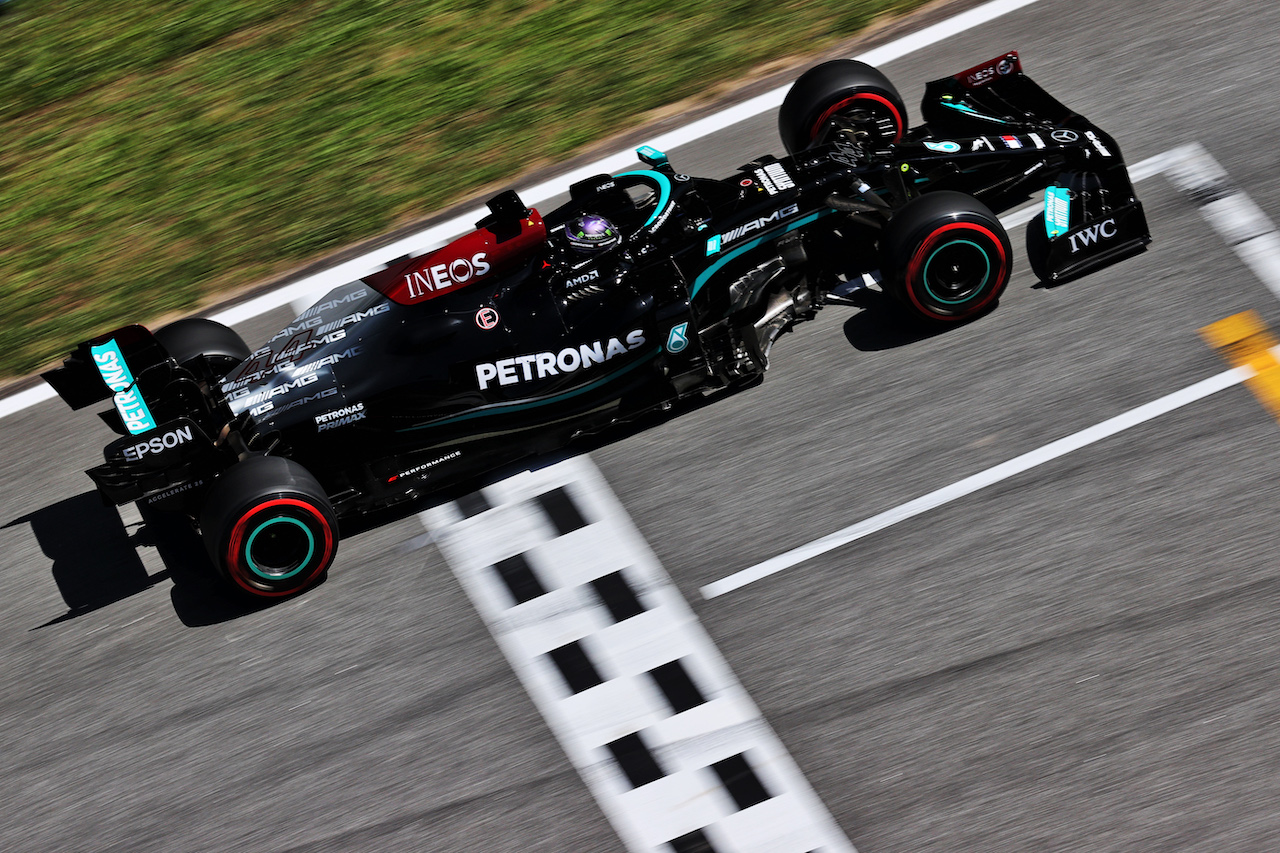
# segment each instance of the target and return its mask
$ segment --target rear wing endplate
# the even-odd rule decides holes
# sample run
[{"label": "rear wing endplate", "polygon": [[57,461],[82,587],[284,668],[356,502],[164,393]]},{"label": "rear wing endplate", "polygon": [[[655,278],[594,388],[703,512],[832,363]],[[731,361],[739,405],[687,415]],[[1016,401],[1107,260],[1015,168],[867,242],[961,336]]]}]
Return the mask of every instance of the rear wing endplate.
[{"label": "rear wing endplate", "polygon": [[121,421],[131,435],[155,429],[157,423],[138,381],[144,373],[154,367],[168,362],[170,356],[145,327],[135,324],[118,329],[80,344],[64,361],[62,366],[41,374],[43,378],[72,409],[80,409],[111,398]]}]

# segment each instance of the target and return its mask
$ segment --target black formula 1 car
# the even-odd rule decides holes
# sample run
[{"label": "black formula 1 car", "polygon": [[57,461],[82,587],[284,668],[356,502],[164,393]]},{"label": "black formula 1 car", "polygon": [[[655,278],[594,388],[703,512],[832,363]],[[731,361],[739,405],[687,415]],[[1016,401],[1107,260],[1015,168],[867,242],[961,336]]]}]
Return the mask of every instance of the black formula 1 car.
[{"label": "black formula 1 car", "polygon": [[1044,212],[1028,226],[1027,249],[1033,272],[1045,282],[1061,282],[1142,252],[1151,239],[1115,139],[1053,98],[1023,73],[1016,52],[927,85],[921,126],[910,128],[901,98],[886,77],[866,64],[843,59],[813,67],[793,84],[778,115],[787,157],[762,156],[719,181],[682,175],[651,147],[637,152],[648,168],[590,179],[570,187],[570,201],[544,218],[509,191],[494,197],[476,230],[427,255],[409,258],[331,292],[255,351],[227,327],[202,319],[184,319],[153,332],[134,324],[85,342],[45,378],[73,409],[113,399],[103,418],[121,437],[105,447],[105,462],[87,472],[109,503],[138,502],[187,514],[198,527],[215,565],[233,588],[261,598],[291,595],[318,581],[335,557],[340,522],[463,483],[480,474],[656,411],[759,381],[778,335],[859,287],[880,287],[923,323],[958,323],[990,311],[1010,280],[1011,242],[995,214],[1044,192]]}]

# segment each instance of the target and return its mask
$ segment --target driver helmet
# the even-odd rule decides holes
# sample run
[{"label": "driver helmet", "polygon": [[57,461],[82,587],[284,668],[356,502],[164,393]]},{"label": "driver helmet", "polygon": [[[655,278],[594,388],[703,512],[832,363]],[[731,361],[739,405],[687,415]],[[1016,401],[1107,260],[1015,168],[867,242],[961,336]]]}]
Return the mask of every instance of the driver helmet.
[{"label": "driver helmet", "polygon": [[586,214],[575,218],[566,225],[565,231],[569,245],[577,251],[586,254],[596,254],[619,245],[621,241],[621,234],[611,221],[602,216],[593,214]]}]

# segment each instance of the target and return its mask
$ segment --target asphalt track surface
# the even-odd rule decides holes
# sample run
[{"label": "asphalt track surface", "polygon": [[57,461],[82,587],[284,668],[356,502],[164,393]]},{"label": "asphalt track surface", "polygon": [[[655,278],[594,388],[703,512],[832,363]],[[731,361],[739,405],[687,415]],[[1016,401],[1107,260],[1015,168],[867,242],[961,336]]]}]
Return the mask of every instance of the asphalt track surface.
[{"label": "asphalt track surface", "polygon": [[[1164,176],[1140,183],[1156,243],[1147,254],[1062,288],[1035,288],[1024,262],[996,313],[948,333],[920,338],[881,311],[831,308],[779,342],[763,386],[594,452],[592,458],[828,809],[859,850],[1280,850],[1280,641],[1274,517],[1280,428],[1244,386],[1236,386],[714,600],[700,597],[702,586],[1213,375],[1228,367],[1196,335],[1204,325],[1250,307],[1276,326],[1280,303]],[[242,613],[209,593],[181,536],[99,506],[80,471],[98,460],[105,428],[50,401],[1,420],[0,608],[4,685],[0,700],[0,846],[7,850],[616,851],[622,847],[417,520],[413,517],[346,540],[330,580],[306,596],[263,611]],[[1200,141],[1273,220],[1280,219],[1280,121],[1270,97],[1280,86],[1280,8],[1273,3],[1041,1],[884,67],[913,105],[926,82],[1016,47],[1034,78],[1116,136],[1131,163]],[[768,114],[669,154],[680,170],[715,176],[779,145]],[[244,326],[251,341],[283,325],[282,311]]]}]

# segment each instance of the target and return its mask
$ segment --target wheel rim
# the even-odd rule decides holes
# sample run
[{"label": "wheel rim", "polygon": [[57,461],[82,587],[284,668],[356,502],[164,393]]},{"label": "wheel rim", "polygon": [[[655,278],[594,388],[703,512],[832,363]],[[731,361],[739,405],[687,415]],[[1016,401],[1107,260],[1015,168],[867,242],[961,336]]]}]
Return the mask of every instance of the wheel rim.
[{"label": "wheel rim", "polygon": [[825,110],[811,126],[809,134],[809,140],[815,139],[822,128],[829,119],[840,112],[847,111],[865,116],[874,121],[882,138],[886,141],[895,143],[900,141],[906,124],[899,110],[889,98],[870,92],[861,92],[838,102]]},{"label": "wheel rim", "polygon": [[289,497],[281,497],[248,507],[233,526],[227,542],[226,565],[232,580],[243,589],[256,595],[274,597],[289,595],[302,590],[316,579],[332,560],[337,540],[332,524],[318,508],[307,501]]},{"label": "wheel rim", "polygon": [[284,580],[297,575],[311,561],[315,551],[315,537],[302,521],[290,517],[279,517],[266,520],[257,526],[249,536],[245,546],[245,561],[251,571],[268,581]]},{"label": "wheel rim", "polygon": [[923,285],[930,298],[947,305],[960,305],[971,299],[985,287],[991,276],[991,261],[986,251],[975,242],[965,239],[954,239],[941,244],[931,252],[925,262],[922,277]]},{"label": "wheel rim", "polygon": [[1008,254],[1000,237],[987,226],[974,222],[955,222],[937,228],[920,243],[907,266],[904,290],[912,303],[923,315],[945,321],[955,321],[975,316],[995,301],[1007,281],[1009,272]]}]

